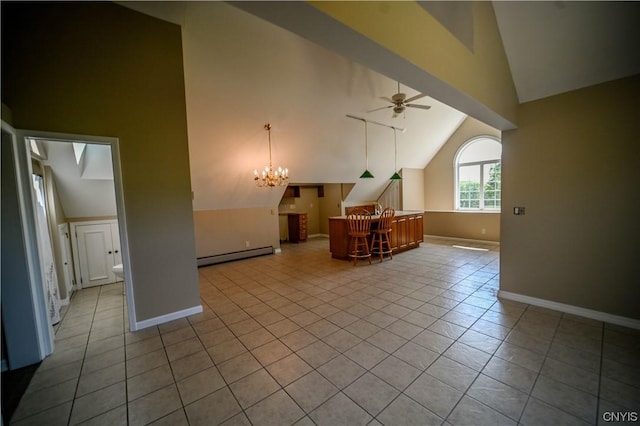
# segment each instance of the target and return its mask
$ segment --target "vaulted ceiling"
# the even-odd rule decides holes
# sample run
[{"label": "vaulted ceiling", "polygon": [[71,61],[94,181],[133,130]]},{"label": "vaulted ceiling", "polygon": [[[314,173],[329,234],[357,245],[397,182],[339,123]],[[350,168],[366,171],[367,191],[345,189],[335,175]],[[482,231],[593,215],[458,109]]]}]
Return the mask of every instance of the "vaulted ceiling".
[{"label": "vaulted ceiling", "polygon": [[[398,168],[424,168],[467,115],[429,96],[415,102],[431,105],[431,110],[408,110],[407,114],[393,119],[390,110],[366,112],[387,104],[379,98],[397,92],[397,81],[356,62],[347,53],[339,54],[269,22],[254,15],[264,2],[230,4],[219,2],[122,2],[127,7],[182,25],[187,111],[194,206],[196,210],[265,206],[277,204],[282,191],[256,190],[251,179],[252,169],[262,169],[268,161],[267,135],[262,126],[267,122],[272,124],[273,164],[289,167],[293,183],[357,183],[349,197],[355,201],[375,199],[386,186],[394,168],[393,132],[384,126],[368,125],[369,168],[377,178],[369,180],[357,179],[365,166],[364,123],[345,117],[349,114],[407,129],[397,135]],[[623,41],[627,47],[637,44],[638,7],[602,4],[597,2],[494,2],[494,9],[520,103],[640,72],[637,49],[625,55],[618,47]],[[282,21],[292,22],[300,34],[309,23],[301,16],[288,16]],[[445,13],[440,19],[445,26],[470,10],[462,6],[453,18]],[[402,85],[409,98],[419,92]],[[403,28],[407,37],[411,36],[410,28]]]}]

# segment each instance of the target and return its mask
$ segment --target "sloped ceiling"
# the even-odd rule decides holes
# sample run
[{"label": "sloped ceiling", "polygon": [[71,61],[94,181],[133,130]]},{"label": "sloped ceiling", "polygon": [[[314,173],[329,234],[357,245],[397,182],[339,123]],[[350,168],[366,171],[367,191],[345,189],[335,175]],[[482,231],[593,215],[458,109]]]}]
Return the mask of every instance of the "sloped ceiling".
[{"label": "sloped ceiling", "polygon": [[[282,195],[273,191],[254,188],[250,172],[264,168],[268,159],[267,135],[263,128],[264,123],[271,123],[274,166],[282,165],[289,168],[292,181],[298,183],[357,183],[349,196],[354,200],[375,200],[385,187],[394,171],[393,130],[368,124],[369,169],[377,178],[369,180],[357,179],[365,167],[365,134],[364,123],[345,117],[350,114],[405,128],[406,132],[398,134],[398,167],[423,168],[464,118],[463,114],[430,98],[418,101],[432,106],[430,111],[408,110],[405,117],[393,118],[390,110],[367,114],[367,110],[386,105],[380,96],[390,96],[397,91],[397,83],[291,33],[224,3],[207,2],[189,4],[183,29],[184,55],[192,178],[196,209],[207,209],[272,205]],[[234,189],[227,192],[220,182]],[[418,93],[405,88],[408,96]]]},{"label": "sloped ceiling", "polygon": [[[218,2],[189,2],[178,5],[152,2],[139,4],[126,4],[182,25],[190,158],[195,210],[242,208],[277,205],[284,190],[256,188],[252,179],[253,169],[262,170],[268,162],[268,136],[263,127],[266,122],[272,124],[273,164],[289,168],[291,181],[295,183],[357,183],[346,201],[375,200],[387,185],[394,170],[393,130],[384,127],[368,124],[369,168],[376,179],[358,179],[365,167],[364,123],[345,117],[349,114],[407,129],[397,134],[398,168],[424,168],[466,116],[462,113],[429,97],[415,102],[432,106],[431,110],[408,110],[404,117],[393,118],[390,109],[367,114],[368,110],[387,105],[380,97],[389,97],[397,91],[397,82],[226,3]],[[401,86],[408,97],[419,93],[409,87]]]},{"label": "sloped ceiling", "polygon": [[[88,155],[89,163],[79,165],[76,161],[71,142],[65,142],[43,141],[47,157],[43,164],[51,167],[54,177],[57,191],[65,216],[69,218],[110,216],[116,216],[116,207],[114,183],[108,172],[112,171],[111,160],[111,151],[109,146],[103,145],[88,145],[84,155]],[[90,171],[83,178],[83,171]]]},{"label": "sloped ceiling", "polygon": [[[192,178],[195,210],[276,205],[283,191],[255,189],[249,177],[254,168],[263,169],[268,157],[266,135],[262,127],[267,121],[273,125],[273,162],[288,167],[293,182],[356,182],[350,200],[376,199],[393,170],[392,132],[388,129],[369,126],[369,166],[376,180],[358,180],[364,166],[363,124],[346,118],[344,114],[352,114],[406,128],[406,132],[398,135],[398,167],[424,167],[463,119],[465,115],[430,98],[420,100],[434,107],[429,111],[409,111],[405,118],[391,119],[386,111],[367,114],[368,110],[384,105],[378,98],[396,93],[396,82],[367,68],[241,10],[254,8],[244,1],[236,4],[240,9],[221,2],[123,2],[121,4],[182,26]],[[496,1],[493,5],[520,103],[639,73],[640,2],[582,2]],[[297,28],[314,25],[298,16],[290,16]],[[407,87],[407,96],[417,93]],[[467,9],[463,7],[458,12],[464,14]],[[385,70],[394,69],[391,62]]]},{"label": "sloped ceiling", "polygon": [[494,1],[493,5],[505,49],[520,102],[526,102],[640,73],[640,1]]}]

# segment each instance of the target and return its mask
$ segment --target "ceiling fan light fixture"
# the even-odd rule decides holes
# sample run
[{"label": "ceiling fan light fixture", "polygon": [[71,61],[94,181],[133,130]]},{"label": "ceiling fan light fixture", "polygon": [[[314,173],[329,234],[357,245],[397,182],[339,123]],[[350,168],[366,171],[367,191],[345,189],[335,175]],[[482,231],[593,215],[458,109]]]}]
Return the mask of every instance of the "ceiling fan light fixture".
[{"label": "ceiling fan light fixture", "polygon": [[400,92],[400,84],[398,81],[398,92],[390,97],[385,97],[381,98],[392,104],[384,107],[377,108],[367,111],[369,113],[383,109],[392,108],[394,118],[401,114],[404,116],[407,107],[420,109],[427,110],[431,108],[429,105],[413,104],[410,102],[424,97],[428,95],[420,93],[409,98],[408,99],[406,93]]}]

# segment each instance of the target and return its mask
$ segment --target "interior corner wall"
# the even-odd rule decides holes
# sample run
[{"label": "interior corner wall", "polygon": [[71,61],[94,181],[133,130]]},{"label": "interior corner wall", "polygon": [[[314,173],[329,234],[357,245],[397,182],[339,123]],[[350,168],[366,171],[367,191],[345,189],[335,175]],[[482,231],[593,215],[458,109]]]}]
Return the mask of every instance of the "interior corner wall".
[{"label": "interior corner wall", "polygon": [[420,169],[402,168],[402,181],[401,179],[402,186],[402,201],[401,205],[403,210],[424,210],[424,170]]},{"label": "interior corner wall", "polygon": [[[640,320],[640,312],[637,286],[640,267],[637,257],[637,243],[640,236],[640,224],[636,212],[640,164],[637,134],[640,105],[640,76],[635,76],[523,104],[519,110],[518,129],[503,133],[503,200],[501,255],[501,290],[509,292]],[[525,215],[514,216],[511,212],[514,206],[526,207]]]},{"label": "interior corner wall", "polygon": [[455,199],[454,194],[455,184],[454,165],[455,157],[459,149],[464,143],[473,138],[479,136],[493,136],[501,139],[501,133],[500,131],[477,120],[468,116],[447,141],[424,169],[424,200],[425,210],[451,211],[455,209]]},{"label": "interior corner wall", "polygon": [[144,15],[113,3],[101,2],[2,3],[2,101],[13,111],[14,127],[33,130],[115,137],[119,140],[121,170],[136,318],[138,322],[200,306],[190,181],[181,31],[179,26]]}]

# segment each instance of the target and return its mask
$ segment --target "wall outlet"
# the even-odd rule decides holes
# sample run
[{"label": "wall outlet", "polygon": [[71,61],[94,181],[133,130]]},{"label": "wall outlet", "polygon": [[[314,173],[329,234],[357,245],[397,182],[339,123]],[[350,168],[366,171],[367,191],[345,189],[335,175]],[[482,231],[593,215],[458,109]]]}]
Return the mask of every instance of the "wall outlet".
[{"label": "wall outlet", "polygon": [[513,210],[513,214],[516,215],[524,215],[525,213],[525,207],[514,207]]},{"label": "wall outlet", "polygon": [[247,240],[245,242],[245,247],[249,248],[250,246],[250,242],[251,241]]}]

